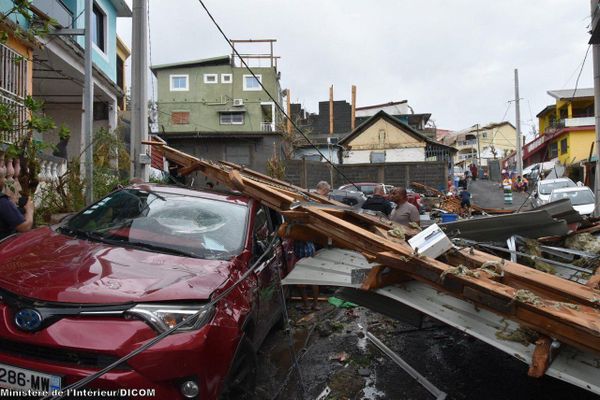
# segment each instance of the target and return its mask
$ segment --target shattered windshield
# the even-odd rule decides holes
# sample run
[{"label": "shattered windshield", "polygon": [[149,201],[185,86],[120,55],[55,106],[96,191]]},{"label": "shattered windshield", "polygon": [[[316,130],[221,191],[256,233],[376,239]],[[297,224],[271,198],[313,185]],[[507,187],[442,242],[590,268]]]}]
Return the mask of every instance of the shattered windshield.
[{"label": "shattered windshield", "polygon": [[64,233],[83,236],[88,239],[119,245],[143,248],[150,251],[163,252],[208,259],[226,259],[240,252],[244,243],[247,214],[247,206],[209,199],[175,194],[150,192],[136,189],[125,189],[113,193],[75,216],[59,229]]},{"label": "shattered windshield", "polygon": [[581,190],[577,191],[561,192],[556,192],[552,193],[550,200],[555,201],[563,199],[569,199],[573,205],[581,205],[594,203],[595,201],[593,193],[589,190]]},{"label": "shattered windshield", "polygon": [[545,183],[540,183],[540,191],[539,189],[540,194],[547,195],[551,194],[553,190],[563,188],[572,187],[576,187],[576,184],[570,180],[566,180],[564,181],[553,182]]}]

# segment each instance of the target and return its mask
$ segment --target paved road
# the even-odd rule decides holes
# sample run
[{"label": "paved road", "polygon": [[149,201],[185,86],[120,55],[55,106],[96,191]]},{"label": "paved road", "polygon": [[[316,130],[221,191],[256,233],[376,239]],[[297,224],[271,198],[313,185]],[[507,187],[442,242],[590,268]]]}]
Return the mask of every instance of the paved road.
[{"label": "paved road", "polygon": [[516,210],[524,203],[526,203],[522,210],[526,210],[530,209],[530,199],[528,199],[528,193],[513,192],[513,205],[504,204],[503,190],[500,188],[500,184],[496,182],[492,182],[488,180],[479,180],[469,182],[469,191],[472,196],[472,202],[482,207],[489,208],[511,209]]}]

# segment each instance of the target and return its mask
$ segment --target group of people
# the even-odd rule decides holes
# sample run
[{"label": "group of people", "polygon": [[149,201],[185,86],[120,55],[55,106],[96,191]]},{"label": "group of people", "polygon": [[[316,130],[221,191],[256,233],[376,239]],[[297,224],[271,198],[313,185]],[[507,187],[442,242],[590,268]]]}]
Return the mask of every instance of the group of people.
[{"label": "group of people", "polygon": [[502,187],[506,188],[507,186],[511,186],[511,190],[519,192],[524,192],[528,191],[529,187],[529,183],[527,179],[520,175],[516,175],[509,171],[502,169],[502,176],[503,178],[502,183]]},{"label": "group of people", "polygon": [[[392,190],[387,198],[383,185],[379,185],[374,188],[373,194],[362,204],[362,209],[380,212],[386,216],[392,221],[407,226],[411,223],[420,224],[419,210],[412,204],[408,200],[408,191],[403,187],[397,187]],[[316,193],[324,196],[328,196],[331,190],[330,185],[324,181],[320,181],[316,187]]]}]

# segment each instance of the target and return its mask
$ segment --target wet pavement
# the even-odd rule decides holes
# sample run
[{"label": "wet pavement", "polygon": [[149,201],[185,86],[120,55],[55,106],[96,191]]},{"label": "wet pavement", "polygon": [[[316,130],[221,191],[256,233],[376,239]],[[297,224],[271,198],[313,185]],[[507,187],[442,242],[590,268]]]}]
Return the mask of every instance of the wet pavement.
[{"label": "wet pavement", "polygon": [[478,179],[469,183],[468,189],[472,196],[472,202],[482,207],[489,208],[495,208],[517,210],[525,203],[525,204],[521,209],[521,211],[530,210],[531,198],[527,192],[513,192],[513,200],[512,204],[505,204],[503,190],[501,187],[499,182],[494,182],[487,180]]},{"label": "wet pavement", "polygon": [[588,392],[550,377],[536,379],[527,377],[527,365],[457,330],[432,320],[426,320],[421,330],[382,316],[362,307],[348,310],[335,308],[327,303],[321,303],[323,310],[313,313],[302,313],[296,309],[297,303],[292,303],[288,306],[295,352],[299,360],[301,381],[292,365],[290,353],[290,337],[285,330],[273,331],[266,340],[259,353],[259,373],[256,399],[316,399],[328,387],[332,393],[320,399],[338,400],[345,399],[400,399],[429,400],[434,397],[364,337],[361,325],[366,328],[442,391],[448,392],[448,399],[570,399],[585,400],[599,398]]}]

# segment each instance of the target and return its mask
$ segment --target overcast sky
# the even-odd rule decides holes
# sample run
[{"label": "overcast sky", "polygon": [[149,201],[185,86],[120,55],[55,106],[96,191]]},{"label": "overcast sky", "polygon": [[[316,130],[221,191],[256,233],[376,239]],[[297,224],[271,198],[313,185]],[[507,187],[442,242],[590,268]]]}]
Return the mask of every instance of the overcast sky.
[{"label": "overcast sky", "polygon": [[[350,100],[351,84],[357,85],[357,104],[361,106],[407,99],[416,113],[430,113],[438,128],[458,130],[475,124],[501,120],[514,96],[514,68],[519,68],[522,130],[528,133],[536,114],[554,100],[547,95],[547,90],[573,88],[588,46],[590,17],[590,0],[361,0],[251,0],[205,0],[206,5],[231,39],[276,38],[275,52],[282,57],[279,64],[282,88],[290,88],[293,101],[302,103],[308,111],[317,111],[318,101],[328,100],[328,88],[333,83],[336,100]],[[196,0],[150,0],[151,63],[158,64],[206,58],[230,53],[228,46]],[[591,87],[593,83],[591,49],[577,87]],[[127,43],[131,44],[131,20],[119,19],[118,32]],[[514,105],[505,118],[514,123]]]}]

